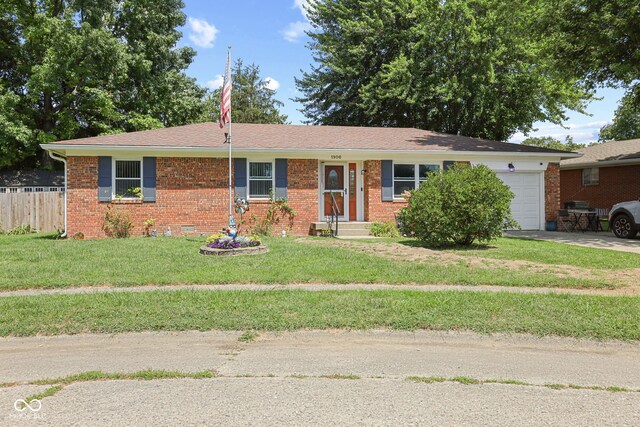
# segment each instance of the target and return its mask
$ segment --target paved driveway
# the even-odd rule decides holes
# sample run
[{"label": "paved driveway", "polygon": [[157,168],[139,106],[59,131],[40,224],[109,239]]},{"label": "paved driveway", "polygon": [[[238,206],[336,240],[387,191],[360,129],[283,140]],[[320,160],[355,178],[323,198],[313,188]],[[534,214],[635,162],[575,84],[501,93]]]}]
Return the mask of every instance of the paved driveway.
[{"label": "paved driveway", "polygon": [[618,251],[635,253],[640,254],[640,238],[630,239],[621,239],[617,238],[610,232],[583,232],[559,232],[537,231],[509,231],[504,234],[509,237],[514,237],[550,241],[580,246],[615,250]]}]

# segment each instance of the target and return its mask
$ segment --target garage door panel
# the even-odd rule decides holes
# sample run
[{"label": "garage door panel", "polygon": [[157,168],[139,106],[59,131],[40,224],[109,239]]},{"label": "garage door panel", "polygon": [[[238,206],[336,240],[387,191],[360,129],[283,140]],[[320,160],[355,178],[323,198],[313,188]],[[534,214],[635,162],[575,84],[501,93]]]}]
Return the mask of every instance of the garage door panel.
[{"label": "garage door panel", "polygon": [[501,173],[497,176],[507,185],[508,185],[515,196],[511,204],[512,215],[523,230],[538,230],[540,227],[540,208],[541,204],[540,189],[540,173],[520,173],[515,172],[511,173]]}]

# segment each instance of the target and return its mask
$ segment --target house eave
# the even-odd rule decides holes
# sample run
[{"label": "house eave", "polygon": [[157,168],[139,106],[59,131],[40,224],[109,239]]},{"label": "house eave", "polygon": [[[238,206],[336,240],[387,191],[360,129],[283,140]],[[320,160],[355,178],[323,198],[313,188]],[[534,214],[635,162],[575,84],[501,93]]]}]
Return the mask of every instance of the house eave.
[{"label": "house eave", "polygon": [[563,170],[571,170],[598,167],[628,166],[636,164],[640,164],[640,158],[636,158],[634,159],[624,159],[618,160],[600,161],[596,161],[580,163],[575,163],[564,165],[563,166],[561,162],[560,169]]},{"label": "house eave", "polygon": [[[294,155],[299,153],[307,156],[324,157],[329,153],[346,154],[363,154],[367,157],[375,156],[404,155],[421,155],[456,156],[483,157],[490,155],[509,157],[534,157],[564,159],[581,157],[579,153],[527,152],[501,151],[466,151],[444,150],[396,150],[348,149],[342,148],[320,149],[249,148],[234,148],[233,151],[237,153],[254,153],[258,154],[269,153],[277,153],[281,155]],[[228,153],[228,146],[214,147],[202,147],[198,146],[192,147],[175,146],[97,145],[58,144],[40,144],[44,150],[53,152],[64,156],[69,155],[82,155],[86,153],[96,153],[103,152],[124,153],[139,152],[146,153],[150,152],[181,156],[190,155],[198,155],[202,156],[217,154],[224,156]]]}]

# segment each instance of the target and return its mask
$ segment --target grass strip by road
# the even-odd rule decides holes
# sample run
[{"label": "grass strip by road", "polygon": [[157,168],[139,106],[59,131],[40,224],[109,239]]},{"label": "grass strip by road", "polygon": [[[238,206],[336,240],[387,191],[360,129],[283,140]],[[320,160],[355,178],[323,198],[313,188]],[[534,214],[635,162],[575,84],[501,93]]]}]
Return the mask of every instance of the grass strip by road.
[{"label": "grass strip by road", "polygon": [[[0,236],[0,290],[45,289],[85,286],[130,286],[153,285],[248,283],[265,284],[314,283],[370,283],[403,284],[425,283],[535,287],[610,288],[616,285],[602,272],[589,276],[573,277],[545,271],[531,271],[500,266],[478,268],[462,262],[444,266],[437,262],[416,262],[397,260],[322,244],[312,245],[299,242],[294,238],[269,238],[265,240],[270,249],[269,253],[248,257],[217,257],[199,255],[198,250],[205,240],[201,238],[153,238],[107,239],[90,241],[54,240],[47,233],[22,236]],[[537,242],[512,239],[502,239],[479,253],[483,256],[496,252],[506,257],[511,249],[523,256],[528,253],[528,247],[537,247]],[[591,254],[593,263],[609,258],[629,260],[621,263],[628,269],[640,263],[640,255],[621,253],[615,257],[610,256],[610,250]],[[572,253],[585,249],[558,244],[566,254],[561,260],[570,261]],[[542,249],[534,251],[541,256],[546,252]]]},{"label": "grass strip by road", "polygon": [[313,291],[291,290],[253,291],[213,291],[179,290],[136,293],[117,292],[109,293],[7,297],[0,299],[0,336],[23,336],[91,333],[114,333],[144,331],[226,330],[276,331],[310,329],[365,329],[382,328],[401,330],[465,330],[480,333],[525,333],[541,336],[553,335],[586,338],[640,341],[640,298],[557,294],[522,294],[499,292],[440,291],[424,292],[403,290],[349,291]]},{"label": "grass strip by road", "polygon": [[518,380],[508,379],[480,379],[464,376],[460,376],[449,378],[438,376],[425,377],[415,376],[410,376],[405,379],[410,382],[433,384],[433,383],[454,382],[467,385],[498,384],[515,385],[533,387],[543,387],[558,390],[570,389],[581,390],[589,390],[615,392],[632,392],[630,393],[640,392],[640,389],[633,389],[625,387],[613,386],[589,386],[570,384],[560,384],[556,383],[548,384],[536,384]]}]

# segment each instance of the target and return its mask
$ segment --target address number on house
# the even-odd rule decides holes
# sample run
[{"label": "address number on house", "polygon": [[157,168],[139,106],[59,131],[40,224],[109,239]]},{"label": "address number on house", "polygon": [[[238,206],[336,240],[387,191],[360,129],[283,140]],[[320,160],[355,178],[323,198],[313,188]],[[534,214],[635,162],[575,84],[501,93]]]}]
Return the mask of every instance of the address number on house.
[{"label": "address number on house", "polygon": [[331,155],[331,159],[334,160],[339,160],[343,157],[340,155]]}]

